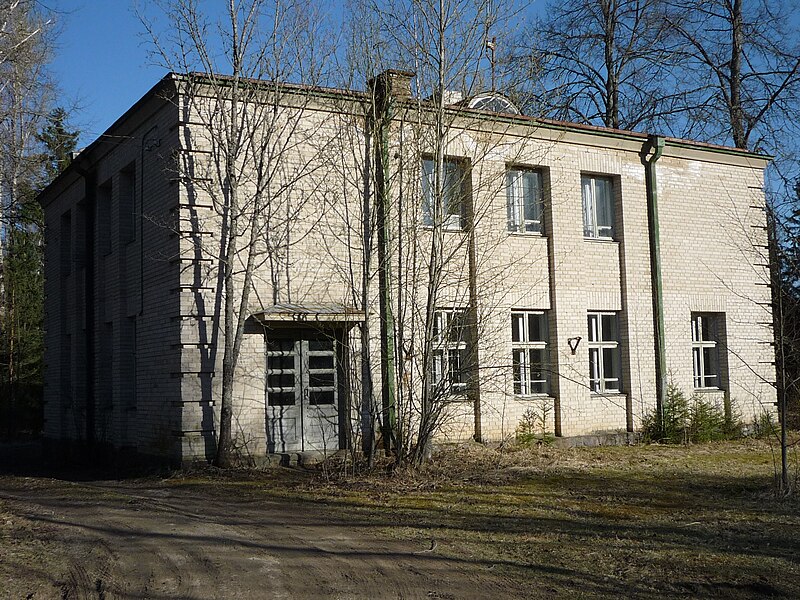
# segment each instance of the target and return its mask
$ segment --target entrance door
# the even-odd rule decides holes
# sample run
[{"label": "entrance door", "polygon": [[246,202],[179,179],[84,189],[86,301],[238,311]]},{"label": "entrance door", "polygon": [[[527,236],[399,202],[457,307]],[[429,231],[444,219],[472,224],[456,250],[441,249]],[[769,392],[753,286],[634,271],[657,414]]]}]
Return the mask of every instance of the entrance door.
[{"label": "entrance door", "polygon": [[338,413],[338,381],[336,343],[329,337],[308,335],[274,339],[267,340],[267,387],[266,391],[269,452],[334,451],[339,448]]}]

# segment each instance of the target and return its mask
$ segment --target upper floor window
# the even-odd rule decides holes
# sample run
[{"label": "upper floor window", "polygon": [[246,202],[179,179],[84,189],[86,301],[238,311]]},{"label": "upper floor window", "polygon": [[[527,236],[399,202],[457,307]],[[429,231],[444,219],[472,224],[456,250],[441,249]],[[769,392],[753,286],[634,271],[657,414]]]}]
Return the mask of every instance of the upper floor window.
[{"label": "upper floor window", "polygon": [[614,192],[611,178],[585,175],[582,178],[582,198],[584,229],[584,236],[588,238],[605,238],[610,239],[614,237]]},{"label": "upper floor window", "polygon": [[719,352],[718,347],[721,316],[713,314],[692,314],[691,318],[693,365],[694,387],[698,389],[703,388],[720,388]]},{"label": "upper floor window", "polygon": [[514,389],[514,394],[521,395],[543,394],[548,393],[549,372],[548,349],[548,330],[546,313],[538,311],[511,312],[512,342],[512,358]]},{"label": "upper floor window", "polygon": [[535,170],[514,168],[508,170],[506,180],[508,223],[508,230],[515,232],[524,232],[543,233],[543,190],[541,173]]},{"label": "upper floor window", "polygon": [[119,215],[119,238],[122,243],[128,243],[134,241],[136,237],[137,214],[136,207],[136,175],[135,164],[133,163],[120,172],[119,177],[118,205]]},{"label": "upper floor window", "polygon": [[467,164],[464,160],[445,158],[443,165],[441,194],[436,194],[436,172],[434,160],[424,159],[422,163],[423,224],[430,227],[441,225],[444,230],[463,230],[466,224],[466,211],[469,192]]},{"label": "upper floor window", "polygon": [[619,392],[621,388],[621,367],[617,313],[588,313],[588,338],[589,354],[590,388],[592,392],[602,393],[607,392]]},{"label": "upper floor window", "polygon": [[466,311],[458,309],[452,310],[440,310],[435,313],[434,320],[434,347],[432,380],[435,387],[440,388],[450,393],[461,394],[466,393],[468,384],[467,371],[469,360],[468,331]]}]

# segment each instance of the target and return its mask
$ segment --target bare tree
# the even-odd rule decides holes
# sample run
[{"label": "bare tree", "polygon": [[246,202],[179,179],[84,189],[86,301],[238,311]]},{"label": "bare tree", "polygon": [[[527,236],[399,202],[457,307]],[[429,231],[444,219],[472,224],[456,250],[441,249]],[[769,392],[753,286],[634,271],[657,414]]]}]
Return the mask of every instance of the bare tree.
[{"label": "bare tree", "polygon": [[734,144],[737,148],[771,151],[781,140],[774,133],[782,127],[795,121],[800,96],[800,39],[792,19],[792,7],[798,8],[794,1],[758,0],[746,3],[741,0],[667,0],[664,17],[676,39],[681,57],[681,81],[687,95],[687,121],[693,136],[706,140]]},{"label": "bare tree", "polygon": [[488,268],[498,243],[490,233],[477,248],[476,233],[483,226],[483,234],[505,230],[504,224],[490,223],[496,213],[489,205],[506,187],[505,172],[498,174],[487,167],[492,152],[505,153],[509,163],[518,158],[520,149],[502,138],[509,125],[464,109],[469,100],[480,92],[512,94],[506,74],[492,66],[486,46],[503,47],[505,35],[512,36],[525,3],[510,3],[501,10],[493,2],[480,0],[405,0],[387,4],[363,0],[354,3],[352,62],[356,72],[381,73],[369,83],[368,132],[372,170],[369,208],[374,219],[375,273],[368,282],[380,304],[381,397],[378,410],[384,447],[394,454],[398,463],[420,464],[430,452],[430,443],[449,424],[470,414],[473,437],[481,440],[481,388],[511,369],[507,358],[491,356],[487,349],[479,371],[478,340],[495,324],[488,315],[503,301],[500,282],[510,268]]},{"label": "bare tree", "polygon": [[679,109],[680,91],[675,92],[670,70],[673,63],[665,23],[659,16],[661,0],[569,0],[565,2],[550,2],[544,17],[533,23],[527,38],[533,42],[524,43],[516,51],[515,63],[521,68],[537,62],[542,76],[541,106],[557,118],[624,129],[649,128],[659,126]]},{"label": "bare tree", "polygon": [[[319,124],[304,118],[310,97],[310,88],[283,85],[296,80],[310,86],[320,83],[326,51],[320,16],[313,2],[301,0],[230,0],[218,18],[205,14],[199,0],[159,0],[160,16],[154,19],[142,14],[158,60],[178,75],[179,107],[185,120],[193,122],[192,139],[183,140],[187,150],[175,166],[189,193],[200,195],[213,206],[214,229],[220,232],[212,244],[193,236],[191,246],[214,262],[216,292],[214,312],[222,319],[222,378],[216,464],[224,467],[233,463],[235,451],[232,430],[235,375],[242,349],[246,321],[252,312],[251,303],[291,301],[292,285],[288,275],[292,228],[309,197],[309,186],[313,186],[314,133]],[[272,299],[254,298],[256,279],[264,266],[269,270]]]}]

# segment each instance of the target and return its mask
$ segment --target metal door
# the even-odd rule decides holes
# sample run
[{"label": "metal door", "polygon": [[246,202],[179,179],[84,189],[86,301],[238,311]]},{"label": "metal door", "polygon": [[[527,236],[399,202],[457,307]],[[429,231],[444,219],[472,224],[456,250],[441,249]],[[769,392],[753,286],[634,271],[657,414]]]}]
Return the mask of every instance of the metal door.
[{"label": "metal door", "polygon": [[316,337],[308,335],[282,339],[267,339],[267,382],[266,393],[269,446],[269,452],[319,451],[324,452],[335,451],[339,446],[338,415],[338,381],[336,341],[328,337]]}]

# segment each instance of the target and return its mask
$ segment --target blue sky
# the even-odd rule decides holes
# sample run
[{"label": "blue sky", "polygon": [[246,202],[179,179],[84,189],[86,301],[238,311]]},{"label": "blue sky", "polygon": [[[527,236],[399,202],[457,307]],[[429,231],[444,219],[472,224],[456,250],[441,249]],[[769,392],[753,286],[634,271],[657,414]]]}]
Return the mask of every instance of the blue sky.
[{"label": "blue sky", "polygon": [[142,33],[142,27],[127,0],[60,0],[54,3],[60,31],[51,67],[61,93],[60,104],[66,107],[76,107],[72,112],[74,125],[82,130],[80,145],[86,145],[97,137],[165,74],[163,68],[148,63],[147,50]]},{"label": "blue sky", "polygon": [[[58,24],[59,32],[51,66],[52,72],[60,91],[58,104],[70,110],[72,124],[82,131],[78,146],[86,146],[94,140],[166,74],[166,69],[149,56],[150,40],[139,18],[134,10],[134,6],[146,6],[148,0],[43,0],[42,4],[52,9]],[[341,15],[341,0],[330,0],[324,4]],[[223,5],[222,0],[207,0],[203,3],[210,11]]]},{"label": "blue sky", "polygon": [[[164,68],[155,64],[148,56],[148,38],[141,23],[133,10],[134,4],[146,5],[149,0],[40,0],[42,4],[54,10],[60,31],[51,66],[53,74],[61,92],[58,104],[70,110],[72,124],[82,131],[78,146],[86,146],[102,133],[166,73]],[[320,0],[322,8],[341,20],[343,0]],[[202,5],[211,10],[222,5],[222,0],[204,0]]]}]

